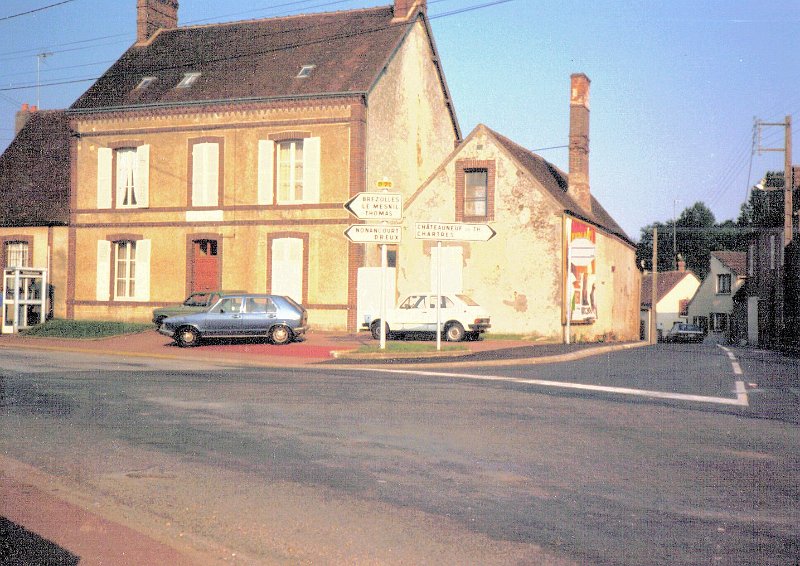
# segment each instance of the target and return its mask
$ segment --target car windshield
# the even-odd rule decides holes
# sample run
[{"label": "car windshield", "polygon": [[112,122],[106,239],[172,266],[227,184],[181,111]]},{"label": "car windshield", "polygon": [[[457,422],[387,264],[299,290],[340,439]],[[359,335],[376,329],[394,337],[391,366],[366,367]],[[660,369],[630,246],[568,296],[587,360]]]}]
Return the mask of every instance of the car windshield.
[{"label": "car windshield", "polygon": [[184,302],[184,306],[197,307],[203,307],[208,306],[209,301],[211,296],[209,293],[196,293],[189,296]]},{"label": "car windshield", "polygon": [[463,302],[469,306],[479,306],[477,302],[476,302],[470,297],[466,295],[462,294],[457,294],[456,296]]}]

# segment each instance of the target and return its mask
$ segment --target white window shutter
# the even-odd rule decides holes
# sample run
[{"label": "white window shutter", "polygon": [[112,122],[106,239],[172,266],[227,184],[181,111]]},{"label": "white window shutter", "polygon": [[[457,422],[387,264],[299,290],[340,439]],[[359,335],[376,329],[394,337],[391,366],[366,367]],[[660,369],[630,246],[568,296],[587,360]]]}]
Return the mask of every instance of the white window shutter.
[{"label": "white window shutter", "polygon": [[207,149],[207,182],[206,186],[207,206],[218,206],[219,202],[219,166],[221,157],[219,153],[220,147],[218,143],[209,143]]},{"label": "white window shutter", "polygon": [[274,201],[273,197],[274,193],[274,183],[273,176],[275,143],[271,140],[259,140],[258,145],[258,205],[272,205]]},{"label": "white window shutter", "polygon": [[98,148],[98,155],[97,186],[97,209],[104,209],[111,208],[112,184],[112,166],[113,152],[111,148]]},{"label": "white window shutter", "polygon": [[219,143],[200,143],[193,146],[192,206],[217,206],[218,202],[219,172]]},{"label": "white window shutter", "polygon": [[96,284],[96,301],[110,301],[111,253],[111,242],[106,240],[99,240],[97,243],[97,261]]},{"label": "white window shutter", "polygon": [[303,143],[303,160],[303,202],[310,203],[320,203],[320,170],[321,146],[319,137],[313,137],[311,138],[306,138]]},{"label": "white window shutter", "polygon": [[150,168],[149,164],[150,152],[150,145],[145,144],[138,147],[137,152],[137,162],[136,179],[135,181],[137,201],[139,206],[145,208],[149,207],[149,176]]},{"label": "white window shutter", "polygon": [[303,286],[303,240],[298,238],[281,238],[273,240],[272,246],[272,273],[271,290],[272,294],[289,296],[300,304],[303,300],[302,292]]},{"label": "white window shutter", "polygon": [[145,302],[150,301],[150,276],[151,240],[146,239],[136,241],[135,289],[135,300]]},{"label": "white window shutter", "polygon": [[194,144],[192,147],[192,206],[200,206],[202,203],[202,194],[203,188],[201,184],[203,180],[203,159],[204,149],[203,144]]}]

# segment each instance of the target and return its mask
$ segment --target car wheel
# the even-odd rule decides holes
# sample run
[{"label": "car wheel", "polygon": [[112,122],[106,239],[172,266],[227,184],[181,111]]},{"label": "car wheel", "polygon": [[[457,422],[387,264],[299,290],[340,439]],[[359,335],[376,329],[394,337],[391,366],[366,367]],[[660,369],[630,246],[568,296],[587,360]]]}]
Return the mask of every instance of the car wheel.
[{"label": "car wheel", "polygon": [[287,344],[291,341],[292,337],[292,332],[287,326],[283,325],[277,325],[272,328],[270,332],[269,338],[271,343],[275,345],[283,345]]},{"label": "car wheel", "polygon": [[445,339],[451,342],[455,342],[463,340],[465,336],[465,331],[462,325],[457,322],[453,322],[448,325],[445,329]]},{"label": "car wheel", "polygon": [[201,335],[195,328],[186,326],[179,328],[175,335],[174,339],[180,347],[191,347],[199,345],[201,339]]},{"label": "car wheel", "polygon": [[[380,320],[376,320],[371,323],[370,328],[371,334],[373,339],[380,340]],[[388,324],[385,324],[385,337],[388,338],[389,336],[389,329]]]}]

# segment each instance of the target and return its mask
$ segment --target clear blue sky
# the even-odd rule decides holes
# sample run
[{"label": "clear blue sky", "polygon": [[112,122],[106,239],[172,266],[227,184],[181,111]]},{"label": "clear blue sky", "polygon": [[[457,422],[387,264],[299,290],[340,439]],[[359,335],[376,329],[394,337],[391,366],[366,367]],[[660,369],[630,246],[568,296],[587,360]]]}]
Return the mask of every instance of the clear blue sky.
[{"label": "clear blue sky", "polygon": [[[591,138],[590,171],[592,192],[631,236],[638,240],[641,227],[654,221],[667,221],[698,200],[707,203],[718,220],[735,219],[748,189],[769,170],[783,170],[783,153],[751,154],[754,118],[778,123],[791,114],[796,135],[800,128],[800,0],[666,0],[662,1],[560,0],[428,0],[428,10],[446,76],[464,135],[481,122],[531,150],[567,144],[569,75],[580,71],[591,77]],[[133,42],[136,32],[135,0],[4,0],[0,5],[0,150],[12,140],[14,115],[23,102],[37,103],[37,60],[40,64],[39,106],[45,109],[67,108],[92,81],[47,86],[51,83],[96,78]],[[185,25],[384,5],[392,0],[248,0],[180,0],[179,23]],[[537,152],[566,172],[568,151],[561,148]],[[763,146],[783,147],[783,128],[765,128]],[[794,164],[800,162],[800,139],[795,135]]]}]

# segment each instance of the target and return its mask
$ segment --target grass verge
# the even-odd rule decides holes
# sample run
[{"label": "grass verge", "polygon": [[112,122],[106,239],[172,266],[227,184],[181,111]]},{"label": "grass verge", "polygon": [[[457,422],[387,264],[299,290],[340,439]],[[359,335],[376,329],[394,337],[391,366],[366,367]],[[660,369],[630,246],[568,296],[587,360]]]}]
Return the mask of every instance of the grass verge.
[{"label": "grass verge", "polygon": [[[386,341],[386,350],[381,350],[378,345],[361,345],[354,353],[419,353],[432,352],[436,351],[436,342],[424,342]],[[452,352],[469,351],[468,347],[462,344],[446,344],[442,343],[441,351],[448,351]]]},{"label": "grass verge", "polygon": [[101,338],[141,332],[153,328],[153,324],[106,321],[87,321],[52,319],[45,323],[20,332],[21,335],[35,337],[58,338],[89,339]]}]

